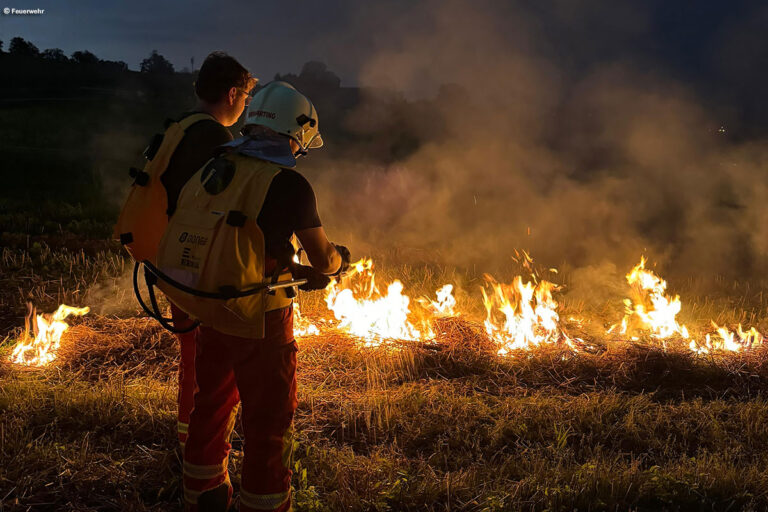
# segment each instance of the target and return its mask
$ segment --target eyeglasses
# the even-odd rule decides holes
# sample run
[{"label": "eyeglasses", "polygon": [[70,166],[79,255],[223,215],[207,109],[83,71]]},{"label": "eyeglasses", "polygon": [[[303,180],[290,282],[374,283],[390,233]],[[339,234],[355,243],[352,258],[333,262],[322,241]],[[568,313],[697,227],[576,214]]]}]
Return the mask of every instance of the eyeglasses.
[{"label": "eyeglasses", "polygon": [[256,78],[249,76],[247,82],[246,88],[236,87],[237,90],[247,96],[246,97],[245,103],[247,106],[250,102],[255,92],[255,87],[258,82]]},{"label": "eyeglasses", "polygon": [[242,93],[246,96],[245,103],[248,106],[253,96],[253,90],[248,90],[241,88],[237,87],[236,90]]}]

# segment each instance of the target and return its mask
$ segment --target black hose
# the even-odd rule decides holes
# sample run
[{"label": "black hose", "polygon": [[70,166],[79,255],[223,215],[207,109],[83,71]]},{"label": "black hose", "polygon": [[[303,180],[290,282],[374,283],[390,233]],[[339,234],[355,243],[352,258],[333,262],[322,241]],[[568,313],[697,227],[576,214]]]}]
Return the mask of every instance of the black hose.
[{"label": "black hose", "polygon": [[173,320],[162,317],[159,313],[159,308],[156,300],[156,296],[154,290],[155,286],[154,282],[150,283],[149,277],[147,280],[148,292],[151,304],[154,311],[158,312],[158,316],[154,318],[166,329],[174,333],[181,334],[189,332],[195,329],[200,325],[200,321],[195,321],[192,325],[186,328],[178,328],[173,324]]},{"label": "black hose", "polygon": [[264,291],[269,286],[262,283],[252,288],[239,291],[233,290],[230,292],[209,292],[193,288],[185,285],[175,280],[160,270],[150,262],[144,260],[142,262],[147,270],[170,285],[179,290],[191,295],[202,298],[225,300],[250,296]]},{"label": "black hose", "polygon": [[144,301],[142,297],[139,289],[138,280],[138,274],[141,263],[137,261],[134,266],[133,275],[133,283],[134,293],[140,305],[147,315],[154,319],[158,319],[157,313],[150,310]]},{"label": "black hose", "polygon": [[141,295],[138,284],[138,277],[140,262],[136,262],[134,266],[133,277],[133,282],[134,292],[138,302],[147,315],[157,321],[166,329],[174,333],[179,334],[187,333],[192,331],[200,325],[200,321],[195,321],[191,326],[184,328],[179,328],[173,325],[173,320],[162,316],[158,307],[154,290],[156,279],[152,280],[145,273],[151,306],[151,310],[144,301]]},{"label": "black hose", "polygon": [[[175,333],[183,333],[191,331],[199,325],[199,321],[195,321],[193,325],[186,329],[179,329],[173,326],[173,319],[163,318],[159,311],[154,291],[158,278],[177,289],[181,291],[196,297],[209,299],[226,300],[251,296],[262,292],[271,286],[284,284],[277,282],[279,271],[273,276],[273,283],[269,284],[260,283],[254,287],[239,291],[235,289],[217,292],[208,292],[190,287],[173,279],[148,261],[144,261],[135,263],[134,272],[134,290],[137,298],[144,311],[168,330]],[[138,268],[141,263],[145,268],[145,278],[150,298],[151,308],[144,303],[138,288]],[[306,283],[306,279],[295,282],[299,284]]]}]

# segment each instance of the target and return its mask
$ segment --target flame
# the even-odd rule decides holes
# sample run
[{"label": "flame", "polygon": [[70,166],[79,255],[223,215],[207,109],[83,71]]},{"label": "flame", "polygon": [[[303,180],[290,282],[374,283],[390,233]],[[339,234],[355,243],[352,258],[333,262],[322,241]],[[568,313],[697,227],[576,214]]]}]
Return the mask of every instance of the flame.
[{"label": "flame", "polygon": [[[667,286],[666,281],[645,268],[646,259],[641,256],[641,260],[626,277],[635,290],[638,299],[635,304],[629,299],[625,299],[626,313],[621,324],[620,334],[627,334],[629,321],[638,320],[641,328],[649,330],[654,338],[665,340],[677,335],[686,340],[690,339],[688,346],[690,350],[698,354],[707,354],[717,350],[737,352],[763,343],[764,338],[753,326],[745,332],[740,323],[735,332],[711,322],[716,332],[705,334],[703,341],[692,338],[687,327],[678,323],[676,317],[681,310],[682,304],[678,295],[671,297],[665,294]],[[616,328],[615,324],[606,331],[610,333]]]},{"label": "flame", "polygon": [[[425,296],[417,299],[418,306],[415,311],[401,281],[395,280],[388,284],[384,294],[376,282],[372,259],[364,258],[351,265],[351,271],[339,281],[333,280],[326,289],[325,303],[337,322],[321,319],[317,325],[301,314],[298,304],[294,304],[294,332],[297,337],[322,335],[322,329],[333,326],[361,339],[363,346],[377,346],[389,339],[420,341],[434,339],[432,320],[459,315],[453,284],[447,284],[436,290],[434,300]],[[516,252],[516,261],[531,273],[531,281],[517,275],[510,284],[499,283],[489,275],[485,275],[486,283],[481,289],[486,315],[484,324],[487,335],[498,346],[497,353],[503,356],[517,350],[529,350],[544,344],[564,343],[574,350],[582,350],[586,344],[579,338],[571,339],[560,324],[559,305],[553,296],[560,288],[556,284],[540,278],[533,268],[530,255]],[[764,336],[753,327],[745,330],[740,323],[735,331],[712,322],[714,332],[692,337],[687,327],[678,322],[677,317],[682,308],[680,296],[667,294],[667,282],[645,267],[647,260],[642,256],[640,262],[625,276],[633,291],[632,299],[625,299],[625,314],[620,324],[611,325],[606,334],[622,335],[642,329],[649,332],[651,337],[665,342],[671,338],[686,340],[689,349],[696,354],[708,354],[716,350],[739,352],[763,344]],[[29,313],[29,326],[33,320],[37,327],[34,341],[26,335],[13,350],[9,360],[14,363],[35,366],[47,365],[56,359],[62,335],[70,327],[64,320],[70,315],[86,315],[90,309],[62,305],[52,314],[34,315],[34,309]],[[571,317],[568,321],[581,327],[584,322],[581,318]],[[637,340],[638,336],[629,336],[626,340]],[[549,269],[550,273],[557,274],[557,269]]]},{"label": "flame", "polygon": [[313,336],[320,334],[319,328],[307,318],[301,314],[298,303],[294,301],[293,310],[294,314],[293,323],[294,331],[293,329],[294,336],[301,337]]},{"label": "flame", "polygon": [[[342,283],[333,280],[326,290],[326,304],[338,322],[336,327],[364,340],[364,346],[378,346],[384,339],[425,340],[434,338],[431,320],[459,315],[452,285],[448,283],[436,291],[436,301],[426,297],[418,298],[420,322],[413,324],[414,311],[410,310],[411,301],[399,279],[387,285],[386,294],[380,292],[375,280],[372,259],[364,258],[353,264],[350,272]],[[511,284],[501,284],[486,274],[487,285],[481,289],[486,315],[484,323],[487,335],[498,345],[498,355],[506,355],[515,350],[529,350],[539,345],[562,342],[577,351],[586,346],[583,339],[569,337],[560,324],[559,306],[552,293],[560,289],[556,284],[539,278],[529,253],[516,250],[512,259],[531,273],[532,281],[524,281],[521,276],[515,277]],[[651,337],[664,343],[671,338],[689,340],[689,349],[699,354],[706,354],[715,350],[740,351],[763,343],[764,337],[753,326],[745,331],[739,324],[735,332],[711,322],[716,332],[707,334],[700,341],[692,337],[687,326],[680,324],[676,318],[683,307],[679,295],[667,295],[667,282],[646,267],[647,259],[642,256],[640,261],[625,277],[632,288],[634,300],[625,298],[625,314],[620,323],[608,327],[606,334],[630,335],[627,340],[638,341],[637,330],[649,331]],[[320,329],[302,316],[296,307],[296,336],[320,335]],[[583,319],[571,317],[569,321],[583,327]],[[549,268],[549,273],[558,274],[557,268]]]},{"label": "flame", "polygon": [[452,284],[447,284],[435,291],[437,300],[435,301],[425,297],[416,300],[421,304],[437,318],[443,318],[455,316],[459,313],[456,312],[456,300],[452,293],[454,288]]},{"label": "flame", "polygon": [[27,335],[14,349],[9,359],[13,363],[31,366],[44,366],[56,359],[62,335],[70,327],[64,320],[70,315],[83,316],[91,310],[87,307],[81,308],[72,307],[63,304],[51,315],[40,314],[36,316],[37,334],[33,340],[29,341]]},{"label": "flame", "polygon": [[622,323],[621,334],[626,334],[628,323],[631,319],[637,319],[642,328],[652,331],[650,336],[663,340],[678,334],[684,339],[688,339],[689,335],[687,327],[678,323],[676,317],[682,305],[678,295],[671,297],[665,294],[667,286],[666,282],[651,271],[645,269],[646,258],[641,256],[641,261],[627,274],[626,279],[637,295],[637,300],[634,304],[630,299],[625,299],[625,307],[626,313]]},{"label": "flame", "polygon": [[[418,299],[425,314],[421,321],[415,324],[411,320],[410,298],[403,293],[404,287],[398,279],[388,285],[386,294],[380,292],[375,280],[372,259],[363,259],[353,264],[344,284],[333,281],[327,290],[326,303],[338,321],[337,327],[363,339],[366,346],[377,346],[385,339],[424,340],[434,338],[431,320],[458,315],[456,299],[453,294],[454,286],[448,283],[435,291],[436,300],[423,297]],[[515,349],[529,349],[540,344],[564,341],[574,348],[573,342],[559,327],[558,305],[551,294],[559,288],[549,281],[525,282],[518,276],[511,285],[499,284],[486,274],[491,290],[481,289],[487,314],[485,325],[488,336],[498,344],[498,354],[504,355]],[[532,271],[532,260],[526,252],[517,256],[523,266]]]},{"label": "flame", "polygon": [[736,332],[730,331],[727,327],[717,325],[713,320],[711,323],[720,339],[713,339],[712,335],[706,334],[704,341],[700,342],[693,340],[689,343],[689,348],[694,352],[698,354],[708,354],[716,350],[735,352],[739,352],[762,344],[764,340],[763,335],[757,331],[753,326],[745,332],[739,323]]},{"label": "flame", "polygon": [[[423,321],[421,327],[416,327],[411,321],[410,298],[403,293],[404,287],[400,280],[395,280],[388,285],[385,293],[381,293],[376,283],[372,260],[365,258],[351,265],[351,269],[344,279],[345,285],[333,280],[327,289],[326,302],[328,308],[338,321],[338,328],[363,339],[366,346],[376,346],[386,339],[419,340],[434,338],[434,334],[430,328],[428,320]],[[451,303],[455,304],[452,294],[452,285],[439,289],[438,300],[435,307],[447,314],[452,310]]]},{"label": "flame", "polygon": [[491,276],[486,274],[486,278],[492,291],[486,293],[486,288],[482,288],[483,301],[486,309],[485,329],[489,337],[499,345],[498,354],[505,355],[514,350],[527,349],[546,343],[555,343],[562,339],[571,342],[559,329],[559,316],[557,312],[558,305],[551,293],[559,288],[549,281],[542,280],[535,284],[531,282],[523,282],[522,276],[517,276],[510,285],[497,283]]}]

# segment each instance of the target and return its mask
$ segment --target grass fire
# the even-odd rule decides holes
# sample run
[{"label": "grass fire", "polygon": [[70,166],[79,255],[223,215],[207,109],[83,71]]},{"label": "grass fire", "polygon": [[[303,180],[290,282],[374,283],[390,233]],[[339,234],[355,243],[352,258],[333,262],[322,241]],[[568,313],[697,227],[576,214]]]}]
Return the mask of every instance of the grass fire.
[{"label": "grass fire", "polygon": [[[323,501],[333,508],[359,508],[375,503],[406,507],[415,500],[451,500],[452,506],[472,509],[478,481],[505,506],[520,498],[537,500],[538,486],[559,490],[558,501],[588,504],[598,497],[620,503],[654,503],[660,491],[680,494],[682,490],[660,476],[707,489],[711,499],[725,500],[759,481],[760,463],[745,452],[762,437],[760,397],[768,361],[758,329],[716,327],[708,320],[682,324],[680,318],[694,319],[684,300],[668,292],[666,282],[649,268],[645,258],[625,276],[629,297],[613,304],[615,311],[588,311],[582,303],[570,301],[567,287],[539,277],[568,278],[564,273],[538,269],[527,253],[517,253],[515,265],[522,272],[503,282],[486,275],[455,274],[446,286],[428,267],[377,268],[371,258],[354,263],[352,274],[323,291],[300,296],[293,319],[299,345],[300,400],[297,425],[295,501],[302,508]],[[19,463],[6,469],[6,478],[19,478],[34,500],[65,500],[86,507],[111,501],[121,484],[111,477],[111,465],[119,462],[137,489],[152,489],[153,495],[125,496],[115,503],[124,508],[137,500],[170,503],[180,488],[160,484],[170,481],[176,459],[172,437],[174,366],[178,358],[173,337],[150,319],[89,313],[62,330],[60,348],[44,340],[38,348],[19,326],[6,341],[7,359],[2,368],[4,417],[20,426],[5,433],[6,457]],[[4,271],[33,272],[30,260],[5,249]],[[61,479],[57,492],[44,487],[53,466],[69,475],[93,475],[85,480]],[[355,483],[361,474],[383,482],[373,494],[363,494]],[[121,269],[102,255],[91,262],[91,273]],[[723,311],[711,322],[737,322],[742,313]],[[648,469],[638,457],[665,446]],[[232,465],[241,464],[242,449],[236,429]],[[520,481],[503,472],[511,463],[528,476]],[[62,288],[59,293],[80,304],[88,297]],[[601,489],[609,481],[626,486],[619,495]],[[62,307],[52,319],[89,310]],[[734,478],[726,484],[719,475],[745,473],[756,479]],[[434,469],[425,454],[449,458]],[[61,425],[56,433],[44,426],[51,420]],[[58,288],[62,283],[39,282],[38,286]],[[51,251],[41,261],[64,257]],[[486,466],[500,473],[487,480]],[[575,479],[586,463],[594,468]],[[73,269],[69,280],[84,279]],[[50,412],[45,405],[50,401],[59,404]],[[23,365],[39,365],[33,374]],[[119,272],[111,282],[121,287]],[[518,459],[520,449],[531,458]],[[695,461],[685,454],[698,451]],[[75,432],[93,432],[82,438]]]},{"label": "grass fire", "polygon": [[[585,340],[578,338],[571,339],[565,332],[557,311],[559,306],[554,295],[559,288],[556,284],[538,278],[536,273],[531,274],[526,282],[519,274],[508,284],[499,283],[487,274],[483,277],[488,284],[479,287],[486,313],[485,321],[472,320],[472,311],[477,309],[468,304],[466,312],[457,309],[453,284],[446,284],[435,291],[435,301],[425,296],[414,302],[404,291],[404,285],[397,279],[386,285],[386,293],[382,293],[376,283],[373,260],[368,258],[357,261],[343,284],[333,280],[324,291],[326,309],[316,308],[302,315],[299,305],[295,306],[296,335],[301,338],[345,333],[362,348],[380,346],[389,342],[414,341],[434,345],[440,338],[439,325],[445,326],[453,321],[484,327],[487,338],[486,345],[495,344],[497,355],[510,357],[534,350],[540,345],[561,345],[578,353]],[[765,338],[752,326],[745,332],[740,324],[732,331],[711,321],[712,332],[705,332],[702,339],[693,339],[687,328],[675,320],[682,307],[680,296],[665,296],[667,282],[645,267],[646,259],[642,258],[626,277],[637,302],[625,298],[625,314],[618,329],[615,323],[605,331],[605,339],[593,342],[632,343],[644,336],[657,341],[660,348],[666,351],[668,342],[683,341],[694,354],[708,354],[713,351],[734,352],[759,348]],[[70,328],[65,319],[70,315],[84,316],[90,309],[61,305],[52,315],[35,315],[31,302],[28,306],[30,312],[21,338],[9,358],[10,363],[32,366],[45,366],[56,359],[62,335]],[[525,269],[532,269],[533,259],[523,251]],[[580,328],[585,328],[585,320],[570,318],[569,322]],[[33,336],[28,332],[35,317]]]}]

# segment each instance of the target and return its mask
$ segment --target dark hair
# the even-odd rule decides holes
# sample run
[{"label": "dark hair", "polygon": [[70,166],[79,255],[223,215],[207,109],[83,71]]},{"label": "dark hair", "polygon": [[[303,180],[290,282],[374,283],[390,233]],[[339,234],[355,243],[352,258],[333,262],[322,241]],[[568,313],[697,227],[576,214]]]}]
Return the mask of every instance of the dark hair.
[{"label": "dark hair", "polygon": [[224,97],[232,87],[247,88],[252,79],[250,73],[234,58],[223,52],[216,51],[208,55],[200,68],[195,85],[195,93],[200,99],[210,103],[216,103]]}]

